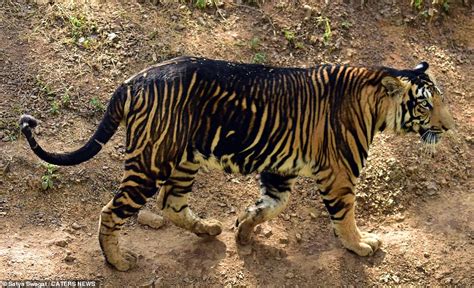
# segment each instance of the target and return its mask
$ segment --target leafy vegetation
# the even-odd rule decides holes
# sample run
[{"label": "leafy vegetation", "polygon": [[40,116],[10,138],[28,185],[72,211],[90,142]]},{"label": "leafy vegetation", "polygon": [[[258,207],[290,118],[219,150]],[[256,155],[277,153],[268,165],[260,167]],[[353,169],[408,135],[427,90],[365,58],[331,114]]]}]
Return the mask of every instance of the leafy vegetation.
[{"label": "leafy vegetation", "polygon": [[54,115],[60,114],[59,113],[60,107],[59,108],[59,103],[55,100],[53,100],[50,104],[50,113]]},{"label": "leafy vegetation", "polygon": [[316,20],[317,21],[317,25],[318,27],[322,25],[324,25],[324,32],[322,40],[325,45],[328,45],[331,39],[332,33],[330,23],[330,21],[328,17],[319,16]]},{"label": "leafy vegetation", "polygon": [[267,59],[266,58],[266,54],[261,52],[259,52],[255,54],[252,60],[253,63],[257,64],[261,64],[265,63]]},{"label": "leafy vegetation", "polygon": [[105,111],[105,107],[103,103],[96,97],[94,97],[90,100],[90,104],[96,112],[103,112]]},{"label": "leafy vegetation", "polygon": [[60,176],[56,173],[58,169],[58,166],[47,163],[43,163],[42,165],[46,170],[41,178],[41,186],[43,190],[53,189],[54,185],[54,179],[58,179],[59,177]]}]

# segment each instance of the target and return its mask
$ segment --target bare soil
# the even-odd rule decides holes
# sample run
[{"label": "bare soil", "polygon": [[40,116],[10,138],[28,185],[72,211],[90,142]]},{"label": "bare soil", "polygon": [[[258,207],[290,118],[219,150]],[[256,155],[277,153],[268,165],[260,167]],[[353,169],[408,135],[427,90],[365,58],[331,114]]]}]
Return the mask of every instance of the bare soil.
[{"label": "bare soil", "polygon": [[[323,4],[309,1],[310,9],[302,4],[265,4],[260,7],[248,7],[227,2],[220,8],[197,9],[190,5],[172,3],[155,5],[130,1],[104,3],[59,1],[37,4],[27,1],[0,0],[0,280],[38,279],[96,279],[108,287],[147,286],[243,287],[268,286],[289,287],[395,285],[473,286],[474,257],[473,138],[473,59],[474,20],[472,8],[452,3],[448,15],[441,13],[429,19],[411,8],[406,1],[373,1],[364,7],[340,3]],[[228,175],[218,171],[200,171],[193,194],[192,206],[201,216],[217,218],[225,224],[224,232],[214,240],[204,240],[169,223],[157,230],[139,225],[134,217],[123,231],[123,243],[141,255],[138,267],[127,273],[117,272],[105,264],[98,245],[97,226],[100,209],[114,196],[121,176],[123,152],[123,130],[119,131],[96,158],[79,166],[58,168],[52,179],[53,188],[43,191],[41,183],[47,169],[31,151],[19,133],[17,122],[20,115],[27,112],[42,120],[36,135],[45,149],[67,151],[79,146],[93,133],[109,97],[119,83],[146,66],[179,55],[194,55],[245,62],[262,62],[273,65],[306,67],[321,63],[349,63],[357,65],[383,65],[401,68],[413,67],[422,60],[428,61],[446,97],[457,124],[456,130],[444,139],[433,155],[422,146],[417,136],[378,135],[358,187],[357,221],[362,229],[379,234],[385,243],[373,257],[363,258],[347,252],[334,236],[314,182],[301,177],[287,210],[277,218],[257,228],[255,240],[250,246],[240,247],[235,244],[233,225],[238,213],[259,197],[255,176]],[[331,36],[324,38],[326,17],[331,28]],[[146,209],[160,213],[153,200]]]}]

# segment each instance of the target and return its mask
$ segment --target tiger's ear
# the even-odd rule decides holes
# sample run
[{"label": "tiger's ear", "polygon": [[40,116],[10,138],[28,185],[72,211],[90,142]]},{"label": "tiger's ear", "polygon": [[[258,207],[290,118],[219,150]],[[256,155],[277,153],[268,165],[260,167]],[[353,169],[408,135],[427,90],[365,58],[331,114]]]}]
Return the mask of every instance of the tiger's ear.
[{"label": "tiger's ear", "polygon": [[381,81],[382,85],[384,86],[386,90],[388,95],[392,97],[400,97],[404,94],[405,88],[402,82],[396,78],[389,76],[385,76]]}]

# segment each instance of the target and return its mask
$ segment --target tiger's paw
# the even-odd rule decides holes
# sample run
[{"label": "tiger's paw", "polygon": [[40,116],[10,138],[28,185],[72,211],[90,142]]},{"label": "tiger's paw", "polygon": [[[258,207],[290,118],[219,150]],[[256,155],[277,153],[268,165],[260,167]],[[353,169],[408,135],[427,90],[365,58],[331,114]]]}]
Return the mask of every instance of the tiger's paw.
[{"label": "tiger's paw", "polygon": [[107,262],[118,270],[121,271],[127,271],[131,269],[137,265],[138,255],[133,252],[129,250],[123,250],[120,254],[115,257],[106,257]]},{"label": "tiger's paw", "polygon": [[200,237],[209,237],[216,236],[222,233],[222,226],[221,222],[213,219],[202,219],[197,222],[196,223],[194,227],[194,233]]},{"label": "tiger's paw", "polygon": [[354,252],[360,256],[370,256],[374,254],[380,247],[382,243],[382,241],[376,235],[371,233],[361,232],[361,237],[358,243],[343,243],[346,248]]},{"label": "tiger's paw", "polygon": [[254,226],[253,221],[251,221],[244,216],[245,217],[239,217],[236,222],[237,231],[236,236],[236,240],[238,244],[243,245],[249,245],[252,240],[253,229],[255,225]]}]

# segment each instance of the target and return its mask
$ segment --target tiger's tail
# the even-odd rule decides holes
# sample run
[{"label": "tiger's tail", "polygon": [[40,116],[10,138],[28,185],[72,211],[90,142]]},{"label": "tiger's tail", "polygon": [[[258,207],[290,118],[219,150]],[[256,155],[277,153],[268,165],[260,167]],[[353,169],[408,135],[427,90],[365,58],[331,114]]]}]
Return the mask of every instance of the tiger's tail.
[{"label": "tiger's tail", "polygon": [[121,85],[114,93],[108,105],[106,112],[97,129],[90,139],[81,147],[75,151],[63,153],[57,153],[45,151],[37,142],[34,137],[32,131],[38,124],[38,121],[33,117],[29,115],[22,115],[20,118],[20,123],[21,131],[26,138],[31,148],[36,155],[43,160],[51,164],[65,166],[77,165],[90,159],[96,155],[101,150],[103,145],[110,140],[110,139],[116,131],[121,121],[124,117],[125,100],[127,95],[123,85]]}]

